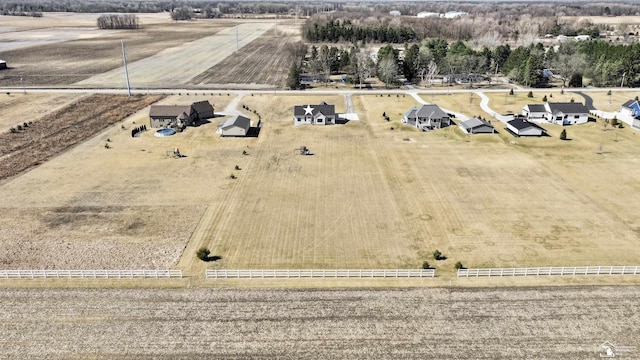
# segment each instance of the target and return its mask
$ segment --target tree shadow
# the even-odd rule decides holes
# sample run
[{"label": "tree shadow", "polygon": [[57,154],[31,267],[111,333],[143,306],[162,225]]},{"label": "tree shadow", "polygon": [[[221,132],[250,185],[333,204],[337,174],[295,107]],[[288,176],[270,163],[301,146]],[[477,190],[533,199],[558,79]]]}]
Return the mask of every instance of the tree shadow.
[{"label": "tree shadow", "polygon": [[201,259],[205,262],[214,262],[222,259],[222,257],[217,255],[213,255],[215,256],[208,256],[203,259]]}]

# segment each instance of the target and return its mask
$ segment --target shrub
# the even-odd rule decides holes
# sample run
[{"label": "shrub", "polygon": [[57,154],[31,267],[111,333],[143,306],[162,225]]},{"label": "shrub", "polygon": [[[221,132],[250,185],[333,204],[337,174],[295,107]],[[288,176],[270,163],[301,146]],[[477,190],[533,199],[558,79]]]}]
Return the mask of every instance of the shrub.
[{"label": "shrub", "polygon": [[544,97],[542,99],[543,102],[547,102],[547,97],[545,94]]},{"label": "shrub", "polygon": [[430,264],[426,261],[424,261],[422,265],[422,269],[430,269]]},{"label": "shrub", "polygon": [[10,130],[11,133],[17,133],[17,129],[15,127],[11,127]]},{"label": "shrub", "polygon": [[23,123],[23,128],[26,128],[30,125],[26,122]]},{"label": "shrub", "polygon": [[527,95],[528,98],[533,98],[533,94],[532,91],[529,91]]},{"label": "shrub", "polygon": [[567,136],[566,129],[563,129],[560,135],[560,139],[562,140],[566,140],[567,138]]},{"label": "shrub", "polygon": [[386,119],[387,117],[386,112],[383,112],[382,116],[384,116],[382,117]]},{"label": "shrub", "polygon": [[439,250],[435,250],[433,253],[433,256],[435,260],[439,260],[442,259],[442,254]]},{"label": "shrub", "polygon": [[615,127],[616,126],[619,124],[618,119],[615,117],[611,120],[610,125]]},{"label": "shrub", "polygon": [[241,170],[241,169],[237,164],[235,167],[235,170]]},{"label": "shrub", "polygon": [[210,250],[204,247],[202,247],[197,251],[196,255],[200,260],[205,261],[207,260],[210,254]]},{"label": "shrub", "polygon": [[237,178],[235,174],[231,174],[230,177],[230,179],[236,179]]},{"label": "shrub", "polygon": [[564,93],[564,89],[561,89],[561,90],[560,94],[563,95]]},{"label": "shrub", "polygon": [[457,262],[456,262],[454,266],[456,270],[463,269],[464,269],[464,268],[463,264],[459,261]]},{"label": "shrub", "polygon": [[511,89],[510,88],[509,95],[514,95],[514,91],[515,90]]},{"label": "shrub", "polygon": [[610,90],[608,90],[607,95],[610,95],[608,96],[612,95],[612,91]]},{"label": "shrub", "polygon": [[17,125],[17,130],[20,131],[23,129],[22,126],[23,125]]}]

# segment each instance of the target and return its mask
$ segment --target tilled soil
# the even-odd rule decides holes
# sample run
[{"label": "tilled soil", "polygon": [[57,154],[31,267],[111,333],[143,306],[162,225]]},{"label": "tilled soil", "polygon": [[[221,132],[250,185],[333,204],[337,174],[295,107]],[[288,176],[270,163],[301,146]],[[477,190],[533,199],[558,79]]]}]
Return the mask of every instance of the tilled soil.
[{"label": "tilled soil", "polygon": [[[434,359],[457,358],[480,359],[531,358],[542,359],[580,359],[597,358],[605,351],[599,346],[607,341],[620,346],[638,346],[640,313],[636,308],[640,287],[565,287],[559,288],[471,289],[325,290],[117,289],[5,289],[0,292],[0,357],[8,359],[65,359],[69,358],[126,359],[214,358],[219,359],[304,359]],[[640,354],[636,351],[616,357],[636,358]]]}]

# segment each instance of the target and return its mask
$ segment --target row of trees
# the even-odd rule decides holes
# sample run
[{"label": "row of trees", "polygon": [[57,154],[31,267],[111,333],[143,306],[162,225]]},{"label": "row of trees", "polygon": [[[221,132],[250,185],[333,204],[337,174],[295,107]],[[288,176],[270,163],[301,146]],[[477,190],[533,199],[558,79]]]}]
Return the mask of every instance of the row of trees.
[{"label": "row of trees", "polygon": [[403,43],[415,40],[417,35],[412,28],[403,26],[391,26],[387,25],[371,26],[359,26],[352,24],[350,20],[330,20],[325,23],[317,23],[319,22],[308,23],[303,32],[305,39],[311,42],[337,42],[348,41],[354,43],[358,41],[386,43]]},{"label": "row of trees", "polygon": [[139,18],[135,15],[131,14],[109,14],[105,15],[102,15],[97,18],[97,24],[100,29],[138,29],[140,26]]}]

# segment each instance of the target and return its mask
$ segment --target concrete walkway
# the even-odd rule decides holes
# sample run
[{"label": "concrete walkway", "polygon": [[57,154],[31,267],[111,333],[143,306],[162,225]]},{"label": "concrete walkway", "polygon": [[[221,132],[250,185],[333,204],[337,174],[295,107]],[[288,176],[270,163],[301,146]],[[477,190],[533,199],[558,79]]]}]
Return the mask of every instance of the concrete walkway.
[{"label": "concrete walkway", "polygon": [[[447,113],[455,115],[456,119],[464,121],[469,119],[469,117],[461,113],[453,111],[449,109],[442,108],[443,111]],[[417,101],[421,104],[429,104],[423,99],[422,99],[416,91],[407,91],[406,93],[412,96]]]},{"label": "concrete walkway", "polygon": [[498,113],[489,107],[489,99],[484,93],[477,91],[473,92],[481,98],[480,106],[482,110],[491,115],[496,119],[506,124],[507,121],[513,120],[513,116],[508,116],[502,115]]}]

